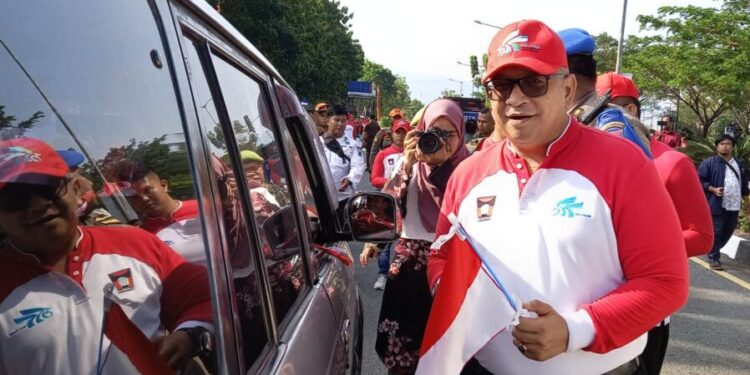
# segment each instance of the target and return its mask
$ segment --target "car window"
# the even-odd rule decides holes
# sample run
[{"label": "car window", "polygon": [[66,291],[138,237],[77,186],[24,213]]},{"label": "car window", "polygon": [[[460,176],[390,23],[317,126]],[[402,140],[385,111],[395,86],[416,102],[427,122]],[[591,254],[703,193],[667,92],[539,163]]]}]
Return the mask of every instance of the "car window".
[{"label": "car window", "polygon": [[245,214],[238,192],[237,176],[242,176],[243,172],[234,170],[229,159],[229,147],[220,124],[216,104],[210,90],[198,51],[208,51],[206,44],[186,38],[184,53],[189,67],[191,84],[197,112],[201,125],[208,136],[212,166],[216,176],[221,200],[221,207],[224,229],[221,234],[227,247],[231,266],[231,275],[229,279],[233,281],[234,299],[240,326],[238,331],[241,336],[242,348],[246,370],[254,363],[268,342],[265,324],[260,287],[260,277],[255,266],[252,243],[252,228],[248,227],[249,221]]},{"label": "car window", "polygon": [[221,57],[214,54],[212,60],[232,130],[232,136],[235,140],[243,169],[244,181],[250,197],[255,220],[256,229],[267,270],[277,322],[282,322],[301,293],[307,286],[301,242],[297,228],[297,224],[288,186],[288,178],[277,141],[273,132],[273,125],[269,107],[260,84],[254,79]]}]

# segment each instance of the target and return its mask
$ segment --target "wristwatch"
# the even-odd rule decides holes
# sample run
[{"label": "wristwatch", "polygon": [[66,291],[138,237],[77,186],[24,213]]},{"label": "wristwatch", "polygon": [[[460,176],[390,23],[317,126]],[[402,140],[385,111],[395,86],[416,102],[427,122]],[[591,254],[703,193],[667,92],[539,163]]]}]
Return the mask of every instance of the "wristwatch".
[{"label": "wristwatch", "polygon": [[197,327],[184,328],[178,329],[188,334],[193,345],[194,351],[190,356],[193,357],[197,356],[203,359],[207,359],[211,354],[213,350],[213,340],[211,332],[204,327],[196,326]]}]

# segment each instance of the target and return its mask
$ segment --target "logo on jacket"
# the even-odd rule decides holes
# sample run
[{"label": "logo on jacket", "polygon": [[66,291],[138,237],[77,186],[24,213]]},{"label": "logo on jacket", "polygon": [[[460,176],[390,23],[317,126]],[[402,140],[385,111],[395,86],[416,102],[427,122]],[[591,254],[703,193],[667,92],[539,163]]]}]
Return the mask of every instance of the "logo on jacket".
[{"label": "logo on jacket", "polygon": [[108,275],[112,282],[113,282],[114,286],[118,293],[121,293],[129,291],[134,290],[134,286],[131,269],[128,268],[111,273]]},{"label": "logo on jacket", "polygon": [[482,197],[477,197],[477,215],[478,221],[486,221],[491,219],[493,212],[494,207],[496,200],[496,196],[486,196]]},{"label": "logo on jacket", "polygon": [[576,202],[577,198],[575,196],[560,200],[556,205],[553,211],[553,216],[572,217],[577,216],[588,217],[592,215],[580,213],[583,207],[584,203],[582,202]]},{"label": "logo on jacket", "polygon": [[14,319],[14,323],[21,325],[20,327],[15,330],[16,331],[11,332],[9,336],[12,336],[27,328],[32,328],[38,324],[42,323],[53,315],[51,308],[47,307],[38,307],[34,308],[25,309],[20,311],[20,316]]}]

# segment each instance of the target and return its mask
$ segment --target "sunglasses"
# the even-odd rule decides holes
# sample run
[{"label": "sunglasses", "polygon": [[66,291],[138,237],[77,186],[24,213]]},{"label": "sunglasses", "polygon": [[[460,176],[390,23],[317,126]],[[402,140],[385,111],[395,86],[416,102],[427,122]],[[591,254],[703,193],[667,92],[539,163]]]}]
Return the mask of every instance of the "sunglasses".
[{"label": "sunglasses", "polygon": [[544,96],[548,90],[549,79],[566,77],[568,74],[554,74],[549,76],[541,75],[531,75],[518,79],[498,79],[492,80],[485,84],[485,88],[489,99],[494,101],[507,100],[510,96],[515,86],[518,85],[524,95],[530,98]]},{"label": "sunglasses", "polygon": [[67,193],[67,186],[71,178],[51,180],[49,184],[39,184],[13,183],[9,184],[0,191],[0,211],[7,212],[17,212],[25,210],[30,205],[31,201],[32,195],[36,195],[44,199],[51,201],[57,201],[63,195]]}]

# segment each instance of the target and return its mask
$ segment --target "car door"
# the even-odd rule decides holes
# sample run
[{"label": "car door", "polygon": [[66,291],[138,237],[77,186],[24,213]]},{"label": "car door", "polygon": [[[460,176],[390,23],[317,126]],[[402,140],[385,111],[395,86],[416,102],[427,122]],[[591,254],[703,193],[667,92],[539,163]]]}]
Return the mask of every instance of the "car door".
[{"label": "car door", "polygon": [[[214,202],[225,221],[220,234],[224,247],[221,251],[226,265],[227,290],[232,299],[226,309],[218,308],[221,314],[231,313],[234,338],[226,340],[223,360],[236,361],[241,372],[280,373],[329,373],[333,363],[341,356],[341,339],[327,291],[312,273],[308,226],[303,224],[294,178],[290,178],[290,159],[281,138],[277,114],[278,106],[270,95],[271,75],[253,54],[224,29],[211,27],[200,14],[177,3],[171,3],[181,51],[192,94],[192,101],[209,164],[218,172]],[[227,186],[222,196],[222,183]]]},{"label": "car door", "polygon": [[[303,205],[302,215],[309,234],[309,242],[313,247],[312,253],[315,260],[312,272],[316,275],[318,283],[323,287],[329,297],[340,334],[340,347],[331,373],[338,373],[348,368],[358,373],[361,353],[361,307],[354,277],[354,270],[351,253],[346,242],[334,240],[338,237],[336,224],[335,203],[336,199],[333,180],[324,173],[328,170],[319,140],[315,134],[313,124],[309,123],[294,93],[281,82],[276,82],[276,91],[285,125],[281,127],[282,140],[292,163],[293,175],[297,192]],[[333,256],[321,249],[333,249],[340,256]]]}]

